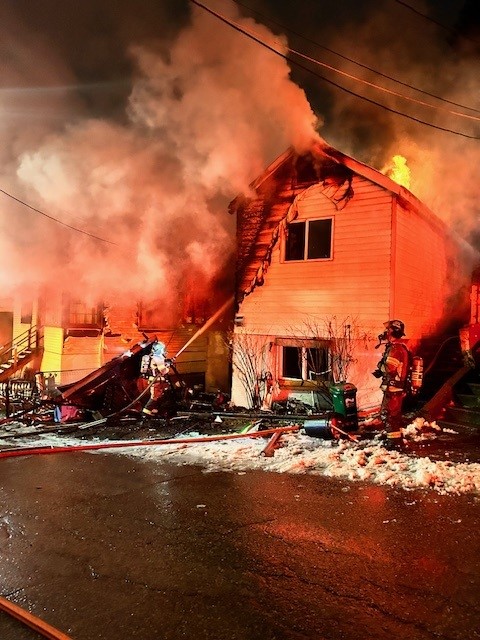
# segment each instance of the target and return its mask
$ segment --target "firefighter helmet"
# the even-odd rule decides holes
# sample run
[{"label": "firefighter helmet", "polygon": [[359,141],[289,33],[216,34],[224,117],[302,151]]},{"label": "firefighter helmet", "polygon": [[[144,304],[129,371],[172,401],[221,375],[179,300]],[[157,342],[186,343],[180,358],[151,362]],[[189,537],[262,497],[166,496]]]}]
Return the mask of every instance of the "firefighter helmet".
[{"label": "firefighter helmet", "polygon": [[163,342],[156,340],[152,345],[151,350],[151,354],[158,357],[165,357],[166,355],[166,346]]},{"label": "firefighter helmet", "polygon": [[403,322],[399,320],[390,320],[383,325],[388,329],[392,329],[392,333],[395,338],[402,338],[405,334],[405,330],[404,332],[405,327]]}]

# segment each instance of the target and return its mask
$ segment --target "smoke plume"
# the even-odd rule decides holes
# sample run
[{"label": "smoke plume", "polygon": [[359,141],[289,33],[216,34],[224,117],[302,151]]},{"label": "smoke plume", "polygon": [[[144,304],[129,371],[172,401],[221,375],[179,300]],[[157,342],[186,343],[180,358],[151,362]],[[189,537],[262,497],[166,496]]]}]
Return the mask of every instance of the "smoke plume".
[{"label": "smoke plume", "polygon": [[[418,119],[471,136],[480,136],[478,114],[418,93],[316,47],[314,41],[437,96],[473,107],[478,87],[478,47],[471,46],[391,0],[357,2],[311,2],[309,11],[299,12],[294,4],[259,0],[253,5],[309,37],[301,41],[265,20],[227,0],[209,0],[206,4],[275,48],[290,46],[365,79],[416,99],[413,103],[315,67],[314,69],[350,90],[349,94],[299,70],[197,6],[177,0],[146,0],[140,7],[130,0],[105,0],[101,3],[43,0],[43,23],[36,6],[26,0],[5,0],[0,11],[2,77],[0,81],[0,188],[38,210],[34,211],[0,192],[1,284],[4,295],[29,294],[47,284],[87,302],[116,299],[142,300],[159,306],[174,316],[187,298],[215,297],[234,249],[234,219],[227,214],[227,204],[291,144],[300,150],[308,147],[320,127],[328,143],[380,170],[396,155],[405,156],[411,177],[411,191],[467,239],[474,237],[479,214],[478,191],[479,142],[408,119],[354,96],[354,92]],[[429,109],[417,100],[435,103],[441,109]],[[428,15],[429,6],[420,2],[415,5]],[[451,112],[470,113],[470,119]]]},{"label": "smoke plume", "polygon": [[[234,221],[227,213],[227,203],[240,192],[247,192],[249,183],[280,153],[291,144],[304,149],[315,136],[316,119],[303,91],[290,80],[288,64],[199,8],[193,7],[189,17],[167,44],[159,38],[130,43],[127,53],[132,71],[131,89],[121,114],[93,118],[83,103],[71,99],[71,92],[58,88],[75,81],[74,73],[56,60],[45,42],[35,42],[26,28],[6,45],[10,53],[17,50],[19,36],[29,43],[26,59],[11,71],[10,86],[16,87],[10,108],[7,89],[0,94],[0,108],[4,114],[2,182],[4,189],[35,208],[36,212],[2,195],[1,216],[3,228],[1,254],[2,291],[31,294],[34,287],[54,282],[56,288],[84,301],[118,298],[153,301],[164,309],[166,318],[178,311],[184,296],[211,297],[213,283],[219,281],[234,249]],[[271,32],[251,19],[241,18],[233,4],[218,2],[218,9],[240,24],[254,29],[266,41],[274,41]],[[18,88],[19,77],[37,56],[42,73],[30,76],[30,87]],[[34,95],[39,94],[28,115],[20,112]]]},{"label": "smoke plume", "polygon": [[[360,21],[346,25],[338,32],[333,31],[328,43],[332,49],[402,82],[399,84],[343,60],[337,65],[343,70],[372,83],[378,84],[399,95],[385,93],[353,81],[341,81],[347,88],[388,107],[389,111],[337,90],[333,92],[333,106],[325,124],[326,136],[333,145],[380,170],[397,154],[406,158],[411,178],[410,190],[452,228],[469,241],[476,241],[479,212],[478,168],[480,161],[480,112],[478,108],[478,58],[480,51],[479,23],[475,40],[470,34],[444,28],[436,15],[429,19],[407,9],[403,4],[386,1],[373,4]],[[428,3],[415,3],[415,9],[427,16],[432,15]],[[456,14],[452,13],[453,26],[459,21],[458,5]],[[412,87],[417,87],[428,93],[417,92]],[[428,103],[436,108],[431,108],[421,103]]]}]

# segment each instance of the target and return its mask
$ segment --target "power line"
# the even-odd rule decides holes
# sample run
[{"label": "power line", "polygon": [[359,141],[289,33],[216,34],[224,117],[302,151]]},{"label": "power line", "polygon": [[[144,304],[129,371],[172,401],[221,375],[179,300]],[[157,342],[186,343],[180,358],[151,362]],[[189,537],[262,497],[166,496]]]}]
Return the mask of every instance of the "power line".
[{"label": "power line", "polygon": [[[344,76],[350,79],[378,90],[428,108],[444,111],[450,114],[476,121],[480,121],[480,117],[466,114],[429,103],[392,90],[346,72],[331,65],[327,64],[293,49],[288,47],[289,54],[294,54],[308,61],[323,67],[329,70]],[[258,33],[252,30],[246,29],[244,30],[250,34],[258,35]],[[239,26],[237,22],[232,21],[232,24]],[[274,42],[281,44],[277,41]]]},{"label": "power line", "polygon": [[448,128],[442,127],[396,110],[346,88],[330,79],[313,71],[309,68],[289,58],[284,54],[280,52],[236,24],[196,0],[190,0],[194,4],[198,6],[237,31],[248,37],[273,53],[289,62],[319,78],[341,90],[387,111],[435,129],[470,139],[479,140],[480,137],[471,135],[453,130]]},{"label": "power line", "polygon": [[60,220],[48,214],[43,211],[32,206],[2,189],[0,189],[0,193],[2,193],[6,196],[10,198],[18,203],[43,216],[61,225],[79,233],[86,235],[94,239],[116,246],[118,246],[117,243],[110,241],[73,226],[63,222]]},{"label": "power line", "polygon": [[463,109],[475,112],[480,114],[480,110],[475,108],[458,103],[447,99],[414,86],[404,82],[367,65],[342,54],[303,35],[291,29],[279,22],[269,17],[262,13],[251,8],[238,0],[233,0],[234,3],[259,16],[266,21],[279,27],[284,31],[292,34],[320,48],[362,68],[405,87],[441,101]]},{"label": "power line", "polygon": [[466,39],[477,45],[480,44],[480,42],[474,39],[463,33],[456,28],[445,25],[428,15],[421,12],[407,3],[402,0],[395,0],[393,1],[407,8],[416,14],[449,32]]},{"label": "power line", "polygon": [[337,68],[301,53],[293,49],[289,48],[289,52],[299,56],[308,61],[314,63],[327,69],[335,72],[357,82],[361,83],[394,96],[433,109],[442,111],[461,117],[477,121],[480,121],[480,117],[462,113],[428,103],[386,88],[343,71]]}]

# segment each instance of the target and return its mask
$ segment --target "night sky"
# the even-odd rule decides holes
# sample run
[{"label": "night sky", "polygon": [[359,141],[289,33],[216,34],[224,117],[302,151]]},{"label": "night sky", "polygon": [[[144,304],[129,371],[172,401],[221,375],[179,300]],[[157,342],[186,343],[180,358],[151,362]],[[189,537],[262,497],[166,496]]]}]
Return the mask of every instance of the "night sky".
[{"label": "night sky", "polygon": [[[1,44],[0,107],[0,189],[69,226],[62,226],[0,193],[0,220],[3,242],[0,253],[3,291],[47,283],[89,291],[92,298],[116,289],[121,278],[122,292],[136,295],[140,281],[146,295],[166,301],[191,286],[209,288],[232,254],[234,221],[226,214],[226,205],[289,145],[304,147],[311,135],[318,135],[342,151],[381,170],[396,153],[404,156],[412,173],[411,191],[465,238],[476,242],[479,212],[480,120],[479,88],[480,12],[478,0],[440,2],[420,0],[347,1],[205,0],[203,4],[288,57],[289,62],[192,3],[175,0],[86,0],[80,3],[69,0],[4,0],[0,9]],[[36,270],[25,268],[26,250]],[[380,85],[392,93],[386,93],[364,82]],[[326,65],[350,75],[348,79]]]}]

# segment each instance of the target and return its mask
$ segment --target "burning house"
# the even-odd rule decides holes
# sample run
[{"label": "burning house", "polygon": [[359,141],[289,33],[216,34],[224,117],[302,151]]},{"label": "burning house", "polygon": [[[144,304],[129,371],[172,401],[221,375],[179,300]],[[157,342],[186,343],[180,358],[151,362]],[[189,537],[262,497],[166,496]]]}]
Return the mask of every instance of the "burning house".
[{"label": "burning house", "polygon": [[442,334],[447,322],[457,318],[460,323],[468,319],[471,273],[478,256],[474,249],[454,233],[407,189],[382,173],[322,143],[318,143],[308,153],[300,154],[288,149],[253,182],[251,197],[237,197],[230,205],[231,212],[237,214],[237,239],[236,308],[232,400],[239,406],[270,406],[272,399],[297,398],[315,407],[322,407],[323,392],[331,382],[351,381],[358,389],[357,404],[360,409],[378,406],[381,396],[378,380],[372,376],[380,356],[376,348],[377,338],[387,320],[398,317],[405,323],[408,343],[414,350],[423,338]]},{"label": "burning house", "polygon": [[[80,396],[85,387],[90,395],[99,381],[100,389],[114,380],[119,362],[124,363],[124,354],[136,353],[138,357],[132,359],[133,365],[122,367],[120,384],[134,385],[140,373],[139,357],[147,352],[144,347],[156,340],[165,343],[168,357],[175,359],[178,370],[186,382],[212,391],[220,387],[226,390],[229,386],[228,371],[228,358],[223,333],[215,323],[199,315],[186,317],[169,325],[159,319],[158,314],[146,313],[141,303],[121,299],[111,304],[101,303],[90,305],[65,295],[49,293],[30,304],[28,314],[25,306],[7,299],[3,302],[5,311],[0,311],[1,328],[4,338],[0,356],[0,382],[12,379],[32,379],[39,374],[56,386],[70,386]],[[126,399],[134,397],[126,389]]]}]

